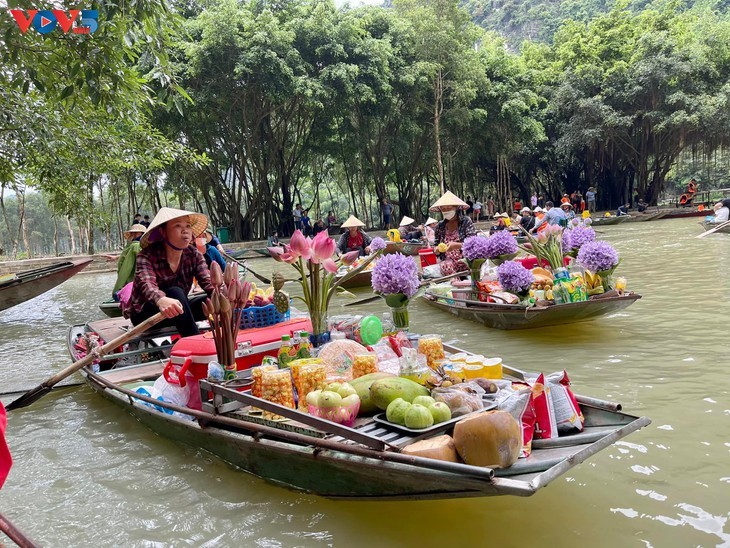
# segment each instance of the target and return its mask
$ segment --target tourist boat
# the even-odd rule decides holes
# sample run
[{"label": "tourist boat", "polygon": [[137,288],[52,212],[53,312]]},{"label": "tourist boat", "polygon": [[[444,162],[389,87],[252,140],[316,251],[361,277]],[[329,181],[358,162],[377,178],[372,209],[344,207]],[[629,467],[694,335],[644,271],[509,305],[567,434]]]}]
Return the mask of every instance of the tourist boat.
[{"label": "tourist boat", "polygon": [[93,259],[87,258],[55,263],[49,266],[34,269],[14,274],[0,276],[0,311],[13,307],[37,296],[53,288],[67,280],[85,268],[91,263]]},{"label": "tourist boat", "polygon": [[626,218],[626,222],[644,222],[657,220],[664,217],[670,212],[667,210],[658,210],[656,211],[640,213],[634,213],[629,215],[621,216]]},{"label": "tourist boat", "polygon": [[[345,289],[351,289],[365,287],[371,287],[372,275],[372,268],[361,271],[343,282],[340,286]],[[338,274],[337,278],[341,278],[344,274],[341,276]]]},{"label": "tourist boat", "polygon": [[488,303],[475,300],[461,299],[438,295],[427,291],[422,298],[429,304],[464,319],[484,324],[488,327],[507,330],[533,328],[574,323],[593,319],[620,311],[637,301],[641,296],[632,292],[619,295],[593,296],[587,301],[571,303],[529,307],[496,303]]},{"label": "tourist boat", "polygon": [[726,223],[718,223],[707,221],[703,221],[698,223],[703,227],[705,231],[711,230],[722,224],[726,224],[715,233],[730,233],[730,223],[724,222]]},{"label": "tourist boat", "polygon": [[417,256],[419,251],[419,250],[428,248],[429,246],[422,242],[393,242],[390,241],[386,242],[386,247],[383,251],[383,254],[402,253],[400,254],[411,256]]},{"label": "tourist boat", "polygon": [[[251,396],[245,389],[251,385],[250,370],[239,371],[239,378],[227,385],[200,380],[202,410],[196,410],[153,399],[135,391],[141,387],[147,387],[162,374],[166,360],[155,361],[98,372],[86,367],[81,373],[93,390],[130,413],[143,425],[165,437],[208,452],[247,472],[277,485],[335,499],[385,500],[408,500],[507,495],[530,496],[583,461],[633,432],[651,423],[650,419],[623,413],[619,404],[577,396],[585,421],[584,432],[548,440],[533,440],[533,452],[507,469],[499,470],[400,454],[404,446],[425,436],[402,431],[369,418],[360,418],[350,428]],[[251,406],[277,413],[290,420],[271,421],[249,413]],[[84,326],[75,326],[70,330],[69,347],[75,360],[72,343]],[[504,366],[505,375],[524,380],[524,372]],[[446,352],[462,352],[457,347],[445,345]],[[435,435],[450,432],[448,424]],[[104,360],[115,360],[115,355],[107,355]]]},{"label": "tourist boat", "polygon": [[629,216],[612,216],[610,217],[598,217],[592,220],[592,227],[600,227],[614,225],[622,223],[629,219]]},{"label": "tourist boat", "polygon": [[660,218],[665,219],[688,218],[695,217],[703,217],[712,214],[712,209],[708,208],[701,210],[686,208],[677,207],[673,208],[661,209],[667,213]]}]

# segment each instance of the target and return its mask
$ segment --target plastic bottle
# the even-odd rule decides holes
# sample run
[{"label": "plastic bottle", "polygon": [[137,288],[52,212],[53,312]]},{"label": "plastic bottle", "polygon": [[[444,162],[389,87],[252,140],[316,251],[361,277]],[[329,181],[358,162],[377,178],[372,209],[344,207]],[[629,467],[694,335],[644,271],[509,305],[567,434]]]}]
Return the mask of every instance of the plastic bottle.
[{"label": "plastic bottle", "polygon": [[383,336],[391,335],[397,332],[390,312],[385,312],[382,316],[382,320],[381,320]]},{"label": "plastic bottle", "polygon": [[298,353],[301,342],[301,330],[297,330],[293,332],[291,342],[292,346],[292,350],[291,352],[292,356],[297,357]]},{"label": "plastic bottle", "polygon": [[279,350],[278,357],[279,369],[288,368],[289,363],[293,358],[292,354],[293,348],[290,335],[282,335],[282,344]]},{"label": "plastic bottle", "polygon": [[307,331],[302,331],[301,334],[299,344],[296,352],[297,356],[297,359],[307,358],[311,357],[311,343],[309,339],[309,335]]}]

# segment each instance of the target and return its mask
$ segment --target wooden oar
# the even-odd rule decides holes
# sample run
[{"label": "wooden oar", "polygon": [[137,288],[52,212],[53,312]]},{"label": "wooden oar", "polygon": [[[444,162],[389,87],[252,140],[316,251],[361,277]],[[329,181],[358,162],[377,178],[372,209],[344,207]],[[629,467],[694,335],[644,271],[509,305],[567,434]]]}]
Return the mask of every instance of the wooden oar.
[{"label": "wooden oar", "polygon": [[271,280],[257,273],[246,264],[238,260],[226,252],[222,252],[222,254],[225,258],[234,262],[238,264],[243,267],[247,271],[252,273],[257,279],[266,284],[271,284]]},{"label": "wooden oar", "polygon": [[700,235],[696,236],[696,239],[700,239],[703,238],[708,235],[711,234],[724,227],[730,225],[730,220],[728,220],[709,230]]},{"label": "wooden oar", "polygon": [[52,390],[53,386],[65,378],[82,368],[92,363],[95,359],[108,353],[165,319],[165,316],[159,312],[128,331],[97,349],[93,352],[89,352],[85,357],[69,366],[12,402],[6,406],[7,411],[28,406],[39,399]]},{"label": "wooden oar", "polygon": [[[434,283],[439,283],[460,275],[464,275],[468,274],[464,271],[453,273],[447,276],[425,280],[420,283],[419,288]],[[373,296],[357,301],[345,304],[344,306],[346,307],[364,304],[375,301],[381,297],[378,295],[373,295]]]}]

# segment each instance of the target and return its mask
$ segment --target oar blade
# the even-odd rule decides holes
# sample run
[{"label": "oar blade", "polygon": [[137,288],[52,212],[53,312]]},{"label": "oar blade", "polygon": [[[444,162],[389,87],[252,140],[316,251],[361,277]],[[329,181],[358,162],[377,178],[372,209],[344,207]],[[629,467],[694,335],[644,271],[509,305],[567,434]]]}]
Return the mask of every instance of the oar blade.
[{"label": "oar blade", "polygon": [[42,384],[27,392],[7,405],[5,406],[8,411],[21,408],[26,407],[33,403],[51,391],[52,387]]}]

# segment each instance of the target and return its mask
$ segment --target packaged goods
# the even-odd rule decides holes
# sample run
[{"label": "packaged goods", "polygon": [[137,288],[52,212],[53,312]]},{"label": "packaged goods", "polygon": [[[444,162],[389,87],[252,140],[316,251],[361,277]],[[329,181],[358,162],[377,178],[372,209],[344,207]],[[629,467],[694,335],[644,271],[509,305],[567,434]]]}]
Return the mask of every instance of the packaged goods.
[{"label": "packaged goods", "polygon": [[345,340],[333,341],[321,346],[318,357],[325,366],[328,379],[333,380],[338,379],[347,381],[352,380],[352,367],[354,356],[366,352],[366,348],[354,341],[347,339]]},{"label": "packaged goods", "polygon": [[[295,408],[295,404],[293,391],[291,373],[287,368],[280,370],[264,370],[262,376],[262,398],[282,406],[291,408]],[[273,420],[277,420],[284,418],[277,414],[265,411],[263,417]]]},{"label": "packaged goods", "polygon": [[355,379],[378,371],[378,356],[373,352],[366,352],[364,353],[356,354],[353,359],[353,364],[352,377]]},{"label": "packaged goods", "polygon": [[458,417],[479,410],[483,408],[482,395],[486,392],[475,383],[460,383],[450,387],[444,387],[434,388],[431,393],[432,396],[436,402],[443,402],[449,407],[452,417]]},{"label": "packaged goods", "polygon": [[570,388],[570,381],[566,371],[552,373],[545,378],[550,391],[550,397],[553,405],[558,431],[561,435],[583,430],[584,418],[576,399]]},{"label": "packaged goods", "polygon": [[402,450],[402,454],[404,454],[456,463],[459,459],[453,439],[448,434],[416,442],[407,446]]},{"label": "packaged goods", "polygon": [[520,455],[521,440],[519,423],[511,414],[503,411],[486,411],[465,418],[457,423],[454,428],[453,441],[458,454],[466,464],[496,468],[507,468],[516,462]]},{"label": "packaged goods", "polygon": [[302,363],[291,364],[292,377],[298,398],[298,409],[306,409],[305,396],[311,392],[322,389],[326,383],[326,373],[324,365],[317,363],[315,359],[295,360]]},{"label": "packaged goods", "polygon": [[424,385],[431,375],[432,371],[427,364],[427,357],[419,353],[415,349],[409,348],[403,348],[403,354],[399,360],[399,376],[413,381],[419,384]]},{"label": "packaged goods", "polygon": [[520,456],[525,457],[530,455],[536,420],[535,410],[532,401],[532,392],[529,385],[521,383],[513,383],[511,387],[505,388],[499,391],[496,396],[497,405],[499,410],[508,412],[516,419],[520,430],[521,442]]},{"label": "packaged goods", "polygon": [[378,343],[370,347],[377,357],[377,363],[378,371],[390,373],[395,376],[397,376],[399,372],[399,356],[393,349],[388,339],[383,339]]},{"label": "packaged goods", "polygon": [[550,388],[545,382],[544,374],[540,373],[538,377],[531,382],[532,399],[535,410],[536,418],[534,437],[536,439],[549,439],[558,437],[558,431],[552,401],[550,397]]},{"label": "packaged goods", "polygon": [[262,396],[262,376],[264,371],[276,370],[278,366],[268,365],[264,365],[252,368],[251,373],[252,378],[253,382],[251,390],[253,396],[261,398]]},{"label": "packaged goods", "polygon": [[426,356],[428,365],[431,369],[435,369],[437,366],[437,360],[441,360],[445,358],[444,350],[441,336],[437,335],[424,335],[419,339],[418,346],[418,352]]}]

